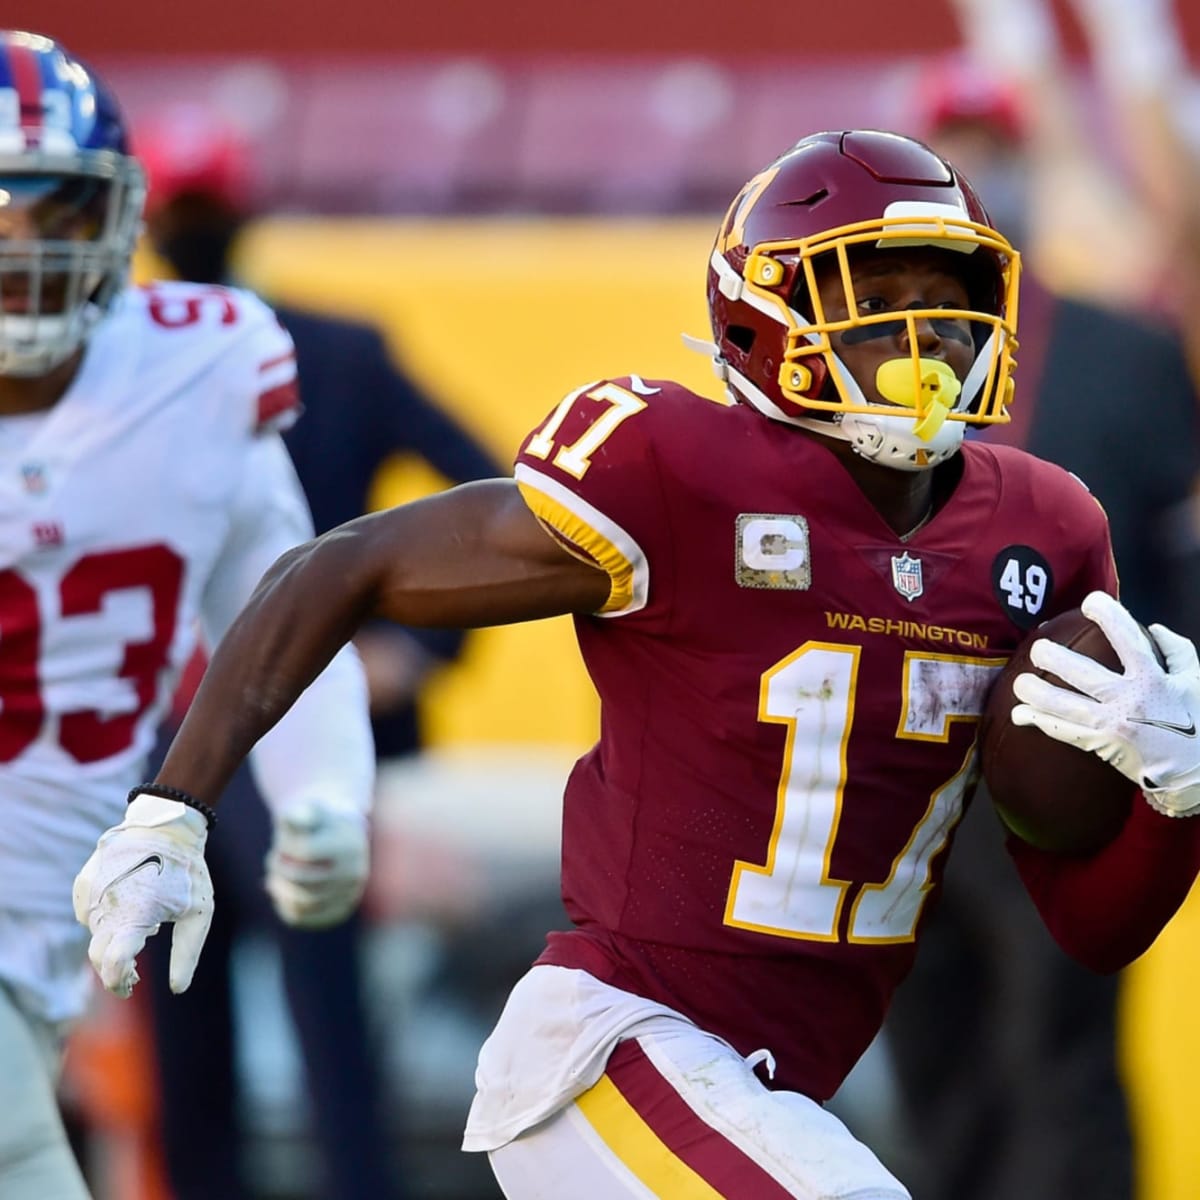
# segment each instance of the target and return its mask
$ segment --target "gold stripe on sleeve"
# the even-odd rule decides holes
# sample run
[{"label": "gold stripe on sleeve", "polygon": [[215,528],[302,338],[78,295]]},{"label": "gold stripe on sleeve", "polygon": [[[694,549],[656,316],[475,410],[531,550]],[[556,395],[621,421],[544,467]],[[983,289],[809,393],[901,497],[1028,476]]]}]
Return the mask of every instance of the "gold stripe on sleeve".
[{"label": "gold stripe on sleeve", "polygon": [[560,502],[551,498],[526,481],[518,479],[517,483],[523,498],[535,516],[608,574],[612,588],[606,603],[596,611],[602,613],[622,610],[633,598],[633,564],[611,541]]}]

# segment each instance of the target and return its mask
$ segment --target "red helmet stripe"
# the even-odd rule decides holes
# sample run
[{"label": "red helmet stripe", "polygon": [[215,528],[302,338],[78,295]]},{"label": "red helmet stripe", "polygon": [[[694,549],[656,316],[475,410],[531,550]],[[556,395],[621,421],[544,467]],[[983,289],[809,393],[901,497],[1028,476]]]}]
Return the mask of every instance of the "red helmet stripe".
[{"label": "red helmet stripe", "polygon": [[36,55],[32,48],[11,41],[8,46],[9,63],[12,80],[18,95],[19,120],[26,137],[27,146],[32,147],[40,144],[43,121],[42,92],[42,77]]}]

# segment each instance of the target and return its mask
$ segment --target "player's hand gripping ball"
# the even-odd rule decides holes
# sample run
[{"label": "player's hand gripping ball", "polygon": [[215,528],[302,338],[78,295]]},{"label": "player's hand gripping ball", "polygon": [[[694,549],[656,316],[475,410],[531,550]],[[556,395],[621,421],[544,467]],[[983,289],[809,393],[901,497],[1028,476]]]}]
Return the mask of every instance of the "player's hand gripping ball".
[{"label": "player's hand gripping ball", "polygon": [[[1031,725],[1017,726],[1010,717],[1017,702],[1012,683],[1023,672],[1030,672],[1062,688],[1065,681],[1031,663],[1030,654],[1034,641],[1046,637],[1117,672],[1123,671],[1120,660],[1102,629],[1076,608],[1055,616],[1030,632],[1001,673],[990,694],[980,730],[983,777],[999,817],[1012,833],[1037,848],[1080,857],[1097,852],[1120,832],[1138,792],[1135,784],[1095,753],[1058,741]],[[1160,663],[1163,657],[1147,634]]]}]

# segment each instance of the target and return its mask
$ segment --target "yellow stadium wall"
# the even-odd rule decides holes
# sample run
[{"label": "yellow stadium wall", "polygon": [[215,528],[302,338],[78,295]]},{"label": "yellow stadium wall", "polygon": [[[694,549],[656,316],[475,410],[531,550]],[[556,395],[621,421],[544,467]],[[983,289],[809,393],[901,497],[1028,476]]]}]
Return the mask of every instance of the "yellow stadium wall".
[{"label": "yellow stadium wall", "polygon": [[[491,220],[333,221],[326,219],[271,219],[254,228],[242,249],[245,279],[269,296],[378,322],[389,335],[398,354],[440,400],[507,461],[522,438],[569,390],[593,378],[629,373],[677,378],[700,391],[717,387],[705,360],[683,349],[679,333],[708,334],[702,287],[714,221],[618,222]],[[1200,1063],[1200,1026],[1192,1013],[1200,987],[1200,902],[1193,898],[1152,951],[1126,975],[1122,1051],[1142,1147],[1139,1193],[1148,1200],[1194,1200],[1200,1188],[1200,1148],[1193,1128]],[[575,654],[570,625],[566,619],[478,632],[463,663],[445,672],[428,695],[431,741],[444,746],[521,741],[579,750],[593,740],[598,722],[595,698]],[[379,483],[379,503],[393,503],[438,486],[428,473],[398,462]]]},{"label": "yellow stadium wall", "polygon": [[[267,294],[376,321],[391,334],[395,351],[446,407],[510,464],[521,440],[570,390],[594,378],[631,373],[679,378],[700,389],[717,386],[706,362],[683,348],[680,331],[707,332],[702,285],[713,222],[588,224],[571,221],[349,221],[273,220],[256,227],[244,246],[244,275]],[[530,625],[484,630],[470,639],[463,665],[444,672],[428,692],[425,717],[432,745],[527,741],[581,749],[595,740],[599,708],[577,658],[569,619]],[[380,504],[410,498],[437,482],[408,463],[397,463],[377,488]]]}]

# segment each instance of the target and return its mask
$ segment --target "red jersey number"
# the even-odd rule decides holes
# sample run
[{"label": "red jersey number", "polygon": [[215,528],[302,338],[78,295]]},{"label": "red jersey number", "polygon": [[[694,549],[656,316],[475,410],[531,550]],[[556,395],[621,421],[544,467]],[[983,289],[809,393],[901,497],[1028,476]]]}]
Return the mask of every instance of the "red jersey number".
[{"label": "red jersey number", "polygon": [[[69,712],[61,716],[59,738],[62,748],[78,763],[92,763],[111,757],[131,747],[138,721],[155,698],[158,674],[164,668],[176,627],[184,561],[166,545],[154,545],[85,555],[64,575],[58,591],[63,620],[102,612],[104,597],[119,590],[146,589],[151,597],[152,620],[148,638],[125,643],[118,677],[131,681],[137,702],[134,710],[109,717],[88,710]],[[39,737],[46,716],[40,669],[43,624],[35,589],[17,570],[7,569],[0,575],[0,762],[11,762]]]},{"label": "red jersey number", "polygon": [[215,288],[179,295],[149,288],[148,314],[153,322],[163,328],[171,329],[188,327],[199,323],[206,314],[213,314],[221,325],[235,324],[239,314],[233,299],[225,289]]}]

